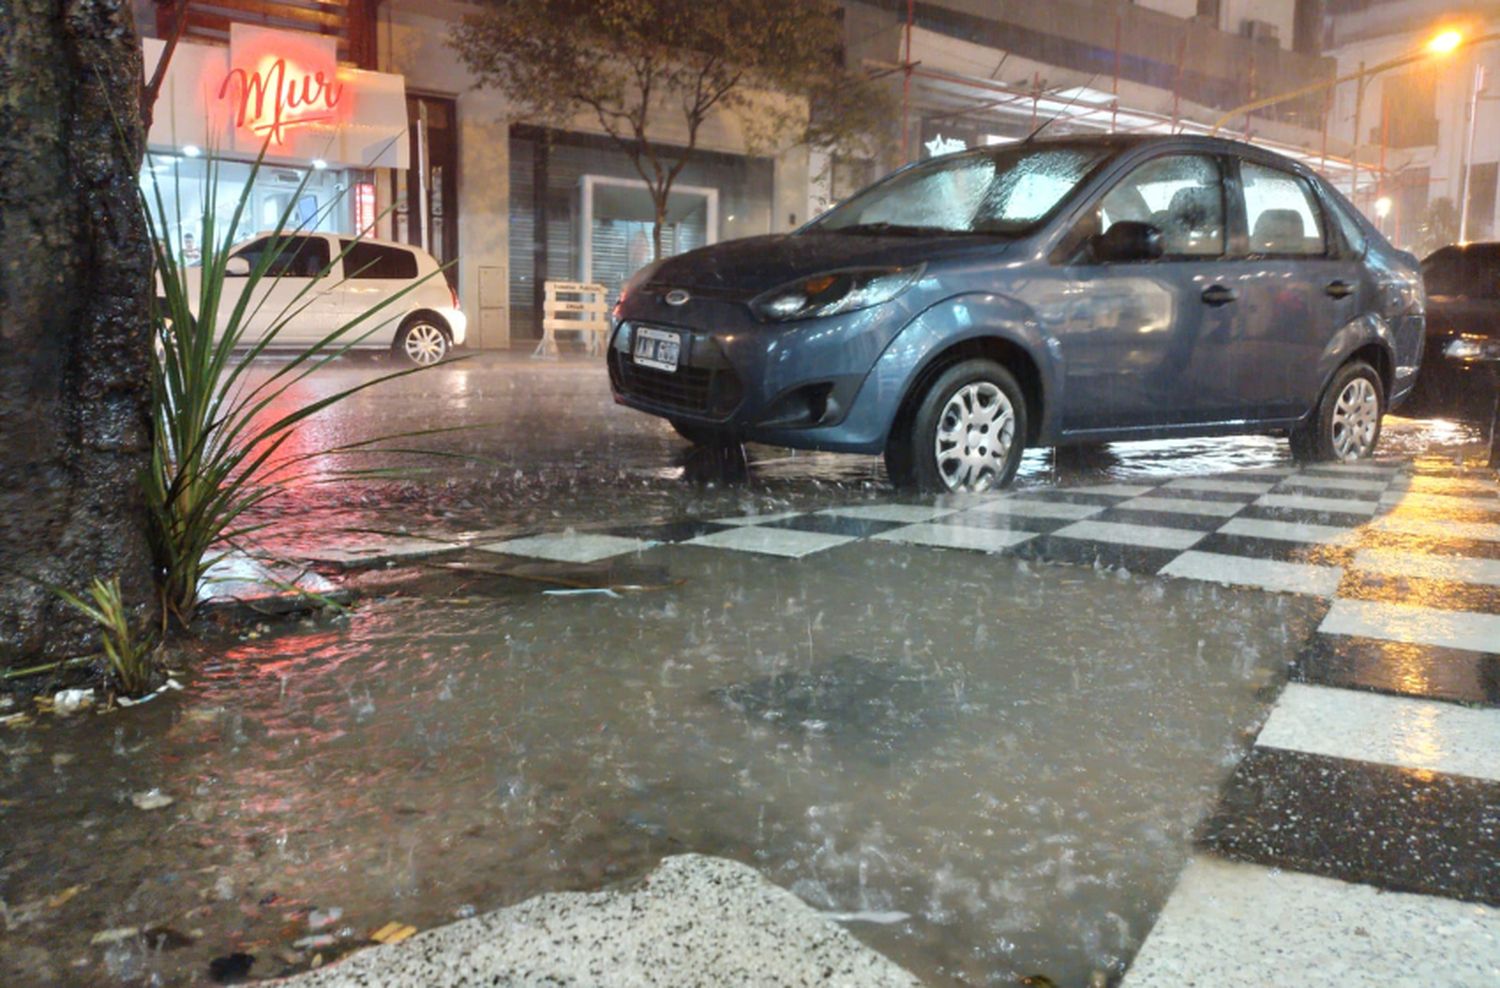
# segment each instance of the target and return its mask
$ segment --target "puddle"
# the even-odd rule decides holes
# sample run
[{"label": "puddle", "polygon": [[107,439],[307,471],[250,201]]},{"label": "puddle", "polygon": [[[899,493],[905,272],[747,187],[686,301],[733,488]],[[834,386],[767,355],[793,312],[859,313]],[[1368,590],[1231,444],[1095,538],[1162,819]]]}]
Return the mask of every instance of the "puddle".
[{"label": "puddle", "polygon": [[[820,910],[884,920],[850,922],[852,932],[935,984],[1006,985],[1035,971],[1077,985],[1095,968],[1119,970],[1136,949],[1183,863],[1190,834],[1264,713],[1262,691],[1312,628],[1322,606],[1308,600],[961,553],[865,543],[791,562],[685,547],[652,549],[628,569],[545,567],[526,574],[598,586],[623,576],[665,588],[622,595],[544,596],[548,584],[509,573],[508,592],[479,593],[481,575],[446,573],[434,596],[371,599],[346,622],[294,625],[282,636],[204,647],[185,691],[129,713],[79,717],[0,735],[0,891],[13,925],[0,932],[0,984],[199,983],[217,957],[254,954],[256,977],[306,965],[309,910],[343,909],[325,956],[393,921],[425,928],[552,890],[594,888],[642,874],[663,855],[695,850],[745,860]],[[91,945],[95,934],[132,928],[180,931],[171,949],[151,950],[139,935]],[[130,798],[156,788],[175,801],[144,812]]]}]

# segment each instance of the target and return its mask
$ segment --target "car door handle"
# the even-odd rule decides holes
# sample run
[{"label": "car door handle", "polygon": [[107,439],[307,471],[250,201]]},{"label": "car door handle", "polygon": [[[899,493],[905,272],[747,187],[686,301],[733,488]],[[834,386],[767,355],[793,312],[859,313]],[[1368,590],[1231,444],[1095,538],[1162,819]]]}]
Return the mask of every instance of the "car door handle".
[{"label": "car door handle", "polygon": [[1238,300],[1238,291],[1223,285],[1216,284],[1208,287],[1202,293],[1202,300],[1207,304],[1213,306],[1220,306]]},{"label": "car door handle", "polygon": [[1334,298],[1339,299],[1345,298],[1355,291],[1355,286],[1347,281],[1337,280],[1328,284],[1325,290],[1326,294]]}]

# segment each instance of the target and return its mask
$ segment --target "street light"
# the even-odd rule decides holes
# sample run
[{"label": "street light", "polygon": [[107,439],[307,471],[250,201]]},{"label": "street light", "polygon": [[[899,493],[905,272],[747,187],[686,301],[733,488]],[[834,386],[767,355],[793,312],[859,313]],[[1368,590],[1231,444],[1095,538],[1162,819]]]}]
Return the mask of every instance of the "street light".
[{"label": "street light", "polygon": [[1428,52],[1434,55],[1443,55],[1450,54],[1462,44],[1464,39],[1461,31],[1455,30],[1446,30],[1437,34],[1428,42],[1427,47]]}]

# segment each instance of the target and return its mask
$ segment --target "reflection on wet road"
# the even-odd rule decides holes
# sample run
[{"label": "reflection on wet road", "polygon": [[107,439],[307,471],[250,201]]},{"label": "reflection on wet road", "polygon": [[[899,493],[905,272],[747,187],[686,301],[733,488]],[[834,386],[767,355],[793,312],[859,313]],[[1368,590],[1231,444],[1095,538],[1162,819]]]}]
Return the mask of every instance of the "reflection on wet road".
[{"label": "reflection on wet road", "polygon": [[[672,543],[592,565],[526,563],[470,552],[463,567],[381,571],[361,577],[366,601],[348,618],[291,623],[179,650],[187,690],[135,709],[0,731],[1,984],[198,983],[212,958],[240,950],[256,955],[256,976],[305,968],[319,952],[332,957],[391,919],[424,927],[538,894],[632,879],[663,855],[696,850],[743,859],[820,910],[880,918],[850,925],[857,935],[935,984],[1002,985],[1041,971],[1065,986],[1124,968],[1172,889],[1193,835],[1252,741],[1289,661],[1338,615],[1320,597],[939,549],[941,532],[882,539],[914,519],[893,508],[878,460],[752,449],[746,464],[690,452],[664,425],[610,406],[598,366],[488,359],[406,379],[391,393],[365,397],[306,436],[307,450],[393,431],[460,423],[474,428],[429,440],[471,458],[436,460],[432,474],[370,485],[304,484],[283,505],[274,537],[286,548],[342,528],[522,532],[625,523],[665,523],[869,502],[865,531],[799,560]],[[1023,488],[1108,482],[1111,494],[1073,495],[985,512],[985,529],[1009,537],[1087,524],[1095,537],[1135,526],[1261,545],[1288,538],[1347,560],[1355,549],[1321,547],[1317,513],[1267,502],[1242,534],[1224,531],[1215,505],[1280,497],[1377,502],[1346,476],[1297,494],[1298,480],[1211,481],[1196,476],[1287,465],[1284,441],[1254,438],[1147,444],[1026,460]],[[1362,558],[1376,576],[1410,579],[1411,526],[1435,518],[1417,500],[1367,529]],[[1452,458],[1479,441],[1447,426],[1395,424],[1391,445]],[[1417,722],[1389,746],[1428,762]],[[1486,584],[1489,567],[1463,561],[1438,576]],[[1324,681],[1369,675],[1369,664],[1328,661]],[[355,363],[316,383],[330,388],[375,368]],[[131,797],[157,788],[172,805],[139,810]],[[327,930],[308,928],[313,908],[343,910]],[[1454,497],[1416,483],[1397,497]],[[802,534],[827,536],[832,523],[802,521]],[[1148,484],[1189,478],[1152,499]]]}]

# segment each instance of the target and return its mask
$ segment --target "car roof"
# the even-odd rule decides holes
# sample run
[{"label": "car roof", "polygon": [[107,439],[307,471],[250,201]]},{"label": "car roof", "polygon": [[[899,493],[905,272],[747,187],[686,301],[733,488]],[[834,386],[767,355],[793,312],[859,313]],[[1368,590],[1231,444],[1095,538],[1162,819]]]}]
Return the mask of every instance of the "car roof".
[{"label": "car roof", "polygon": [[[1072,134],[1048,136],[1044,132],[1029,143],[1038,146],[1065,146],[1070,145],[1102,148],[1118,152],[1154,146],[1187,149],[1219,154],[1231,154],[1274,161],[1296,169],[1305,174],[1314,174],[1304,164],[1269,149],[1250,143],[1230,138],[1191,134],[1164,135],[1160,134]],[[1000,150],[1023,146],[1024,141],[1006,144],[981,146],[958,154]]]},{"label": "car roof", "polygon": [[394,247],[421,253],[426,253],[420,246],[400,242],[344,233],[331,233],[326,231],[284,230],[279,231],[273,230],[260,230],[239,242],[244,243],[260,238],[279,235],[288,238],[296,236],[315,236],[335,238],[343,240],[355,240],[361,243],[387,247]]}]

